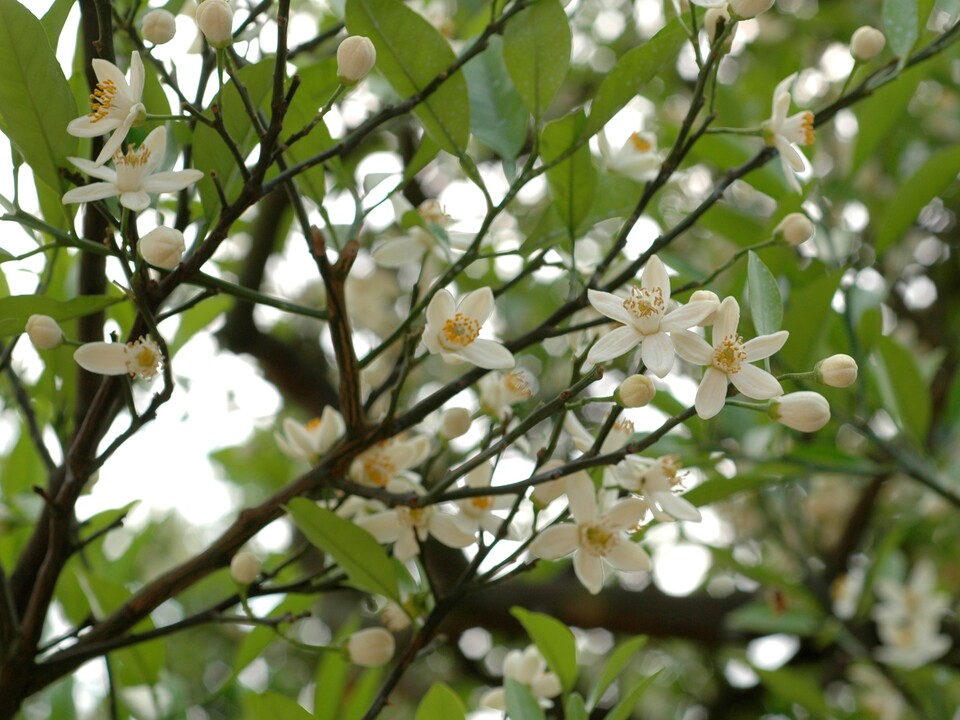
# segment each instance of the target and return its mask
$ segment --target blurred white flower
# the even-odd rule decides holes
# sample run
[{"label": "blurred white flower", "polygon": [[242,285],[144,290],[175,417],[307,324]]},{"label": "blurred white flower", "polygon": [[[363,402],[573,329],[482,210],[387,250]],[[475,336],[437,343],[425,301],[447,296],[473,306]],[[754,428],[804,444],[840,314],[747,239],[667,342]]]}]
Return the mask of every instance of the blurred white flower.
[{"label": "blurred white flower", "polygon": [[814,113],[810,111],[803,111],[787,117],[792,100],[791,89],[798,74],[794,73],[777,85],[773,94],[771,118],[762,124],[765,142],[778,150],[785,177],[791,188],[797,192],[803,191],[795,175],[805,169],[804,156],[796,149],[797,144],[805,146],[812,145],[815,139],[814,122]]},{"label": "blurred white flower", "polygon": [[255,581],[261,570],[261,561],[256,555],[248,551],[242,551],[235,554],[232,559],[230,565],[230,571],[232,579],[240,585],[248,585]]},{"label": "blurred white flower", "polygon": [[304,424],[287,417],[282,424],[283,434],[275,433],[276,443],[283,453],[293,458],[315,463],[335,445],[345,433],[345,424],[341,414],[331,406],[326,406],[319,418],[315,418]]},{"label": "blurred white flower", "polygon": [[54,349],[62,344],[64,335],[62,330],[55,319],[46,315],[33,314],[29,317],[25,325],[25,331],[34,347],[40,350]]},{"label": "blurred white flower", "polygon": [[630,135],[618,151],[613,151],[605,134],[602,130],[597,136],[603,166],[611,173],[618,174],[638,182],[645,182],[656,177],[660,169],[662,160],[657,150],[656,137],[653,133],[645,132],[635,132]]},{"label": "blurred white flower", "polygon": [[677,474],[682,466],[679,457],[674,455],[666,455],[655,460],[637,455],[629,455],[615,466],[615,474],[621,487],[641,495],[656,519],[671,522],[675,520],[698,522],[702,519],[700,511],[686,499],[674,493],[674,488],[683,479]]},{"label": "blurred white flower", "polygon": [[148,336],[143,336],[134,342],[126,343],[91,342],[80,346],[74,353],[74,359],[83,368],[89,372],[106,375],[119,375],[128,374],[132,377],[151,378],[159,372],[163,358],[158,345]]},{"label": "blurred white flower", "polygon": [[[461,511],[456,515],[457,524],[465,531],[474,535],[481,530],[494,535],[499,533],[504,523],[504,518],[498,516],[492,511],[509,509],[516,500],[516,495],[483,495],[462,499],[455,501]],[[493,467],[490,462],[485,462],[469,471],[464,479],[465,487],[472,489],[488,488],[492,479]],[[512,540],[519,539],[519,535],[512,522],[507,528],[505,537]]]},{"label": "blurred white flower", "polygon": [[395,639],[387,629],[374,627],[360,630],[352,634],[345,643],[344,649],[350,662],[363,667],[377,667],[385,664],[391,660],[395,652]]},{"label": "blurred white flower", "polygon": [[520,368],[504,373],[489,373],[480,379],[479,384],[481,409],[491,415],[501,420],[508,418],[512,412],[512,405],[523,402],[531,398],[538,391],[538,384],[534,375],[524,368]]},{"label": "blurred white flower", "polygon": [[[562,691],[562,685],[558,676],[549,670],[545,660],[535,645],[531,645],[523,650],[512,650],[507,653],[503,665],[503,677],[512,679],[528,687],[543,707],[552,707],[553,702],[548,699],[559,695]],[[489,689],[481,696],[480,706],[506,711],[505,691],[503,687]]]},{"label": "blurred white flower", "polygon": [[363,451],[352,461],[349,472],[351,479],[358,484],[384,487],[392,480],[400,478],[415,484],[419,482],[418,476],[408,471],[422,462],[430,452],[430,439],[423,435],[417,435],[411,438],[398,436],[378,443]]}]

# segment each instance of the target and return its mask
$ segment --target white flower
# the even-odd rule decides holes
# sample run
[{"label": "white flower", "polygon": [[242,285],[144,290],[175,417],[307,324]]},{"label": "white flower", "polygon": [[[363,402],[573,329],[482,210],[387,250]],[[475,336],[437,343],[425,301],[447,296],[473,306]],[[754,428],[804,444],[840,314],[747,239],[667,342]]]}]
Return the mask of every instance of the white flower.
[{"label": "white flower", "polygon": [[622,407],[629,408],[642,407],[650,403],[656,395],[656,389],[652,380],[645,375],[635,374],[626,378],[614,392],[615,401]]},{"label": "white flower", "polygon": [[[618,451],[627,445],[632,438],[635,428],[634,423],[627,418],[621,417],[613,425],[601,444],[598,454],[603,455]],[[580,422],[573,413],[568,413],[564,419],[564,428],[571,438],[575,447],[582,453],[589,453],[595,443],[595,439]],[[603,468],[603,483],[604,487],[616,485],[617,481],[613,466],[608,465]]]},{"label": "white flower", "polygon": [[[558,676],[554,673],[549,671],[545,660],[535,645],[530,645],[524,650],[512,650],[506,654],[503,665],[503,676],[505,680],[509,678],[527,686],[543,707],[552,707],[552,702],[546,699],[559,695],[562,691],[562,685]],[[490,689],[481,696],[480,705],[503,711],[507,710],[504,687]]]},{"label": "white flower", "polygon": [[506,369],[514,366],[515,360],[511,352],[498,342],[479,338],[480,328],[494,310],[494,295],[488,286],[466,294],[458,304],[451,293],[445,289],[440,289],[432,298],[426,310],[427,322],[422,335],[422,339],[430,354],[440,354],[447,363],[463,360],[485,369]]},{"label": "white flower", "polygon": [[388,601],[384,606],[380,613],[380,617],[386,627],[392,632],[401,632],[411,625],[411,618],[403,607],[392,601]]},{"label": "white flower", "polygon": [[389,631],[383,628],[366,628],[352,634],[345,643],[344,648],[351,663],[364,667],[377,667],[385,664],[392,659],[395,651],[395,639]]},{"label": "white flower", "polygon": [[165,44],[174,38],[176,31],[176,17],[169,11],[161,8],[149,11],[142,19],[141,29],[144,39],[155,45]]},{"label": "white flower", "polygon": [[467,408],[459,407],[454,407],[446,410],[442,413],[440,432],[443,437],[447,439],[453,439],[462,436],[468,432],[472,424],[472,416],[470,412]]},{"label": "white flower", "polygon": [[204,176],[201,171],[193,169],[155,172],[163,159],[166,146],[166,130],[162,126],[153,130],[136,150],[131,146],[125,155],[118,150],[114,155],[115,171],[85,159],[72,157],[68,158],[74,165],[87,174],[103,181],[69,190],[62,198],[62,203],[87,202],[119,196],[121,205],[136,212],[149,207],[151,193],[171,192],[180,190],[199,181]]},{"label": "white flower", "polygon": [[818,362],[814,368],[815,377],[819,383],[836,388],[845,388],[856,382],[858,374],[858,366],[856,360],[847,354],[835,354]]},{"label": "white flower", "polygon": [[641,357],[646,367],[659,377],[664,378],[672,367],[674,360],[674,345],[667,333],[696,325],[716,309],[716,305],[708,300],[692,301],[686,305],[669,311],[670,289],[669,279],[664,264],[655,255],[650,257],[642,272],[641,287],[632,286],[630,297],[625,300],[613,294],[592,289],[588,290],[589,302],[597,311],[624,325],[601,337],[590,350],[585,361],[593,364],[610,360],[632,350],[639,344],[641,348]]},{"label": "white flower", "polygon": [[430,440],[425,436],[419,435],[410,439],[395,437],[375,444],[358,455],[351,464],[349,474],[353,481],[364,485],[384,487],[392,480],[400,477],[413,482],[418,482],[418,477],[407,471],[421,463],[430,452]]},{"label": "white flower", "polygon": [[261,569],[261,563],[258,557],[253,553],[246,551],[242,551],[235,554],[231,561],[230,568],[231,578],[240,585],[250,585],[258,576]]},{"label": "white flower", "polygon": [[656,177],[660,169],[662,160],[657,150],[656,137],[653,133],[645,132],[635,132],[629,136],[618,152],[614,152],[607,139],[605,134],[602,130],[598,135],[598,140],[603,166],[611,173],[618,174],[638,182],[645,182]]},{"label": "white flower", "polygon": [[[378,542],[393,545],[394,556],[401,561],[409,560],[419,554],[419,543],[425,541],[430,534],[441,543],[452,548],[463,548],[476,543],[476,535],[464,531],[458,524],[453,515],[439,511],[434,504],[420,508],[412,508],[399,506],[356,518],[355,523],[373,535]],[[418,486],[402,481],[393,481],[386,488],[391,492],[423,491]]]},{"label": "white flower", "polygon": [[[496,536],[501,529],[505,519],[494,514],[492,510],[503,510],[511,507],[516,499],[516,495],[486,495],[467,498],[455,501],[461,511],[456,517],[458,525],[467,533],[476,534],[480,529]],[[493,468],[489,462],[485,462],[471,470],[464,478],[466,488],[486,488],[490,486]],[[506,537],[514,540],[520,537],[512,523],[507,529]]]},{"label": "white flower", "polygon": [[229,46],[232,42],[232,34],[233,12],[232,8],[227,0],[202,0],[196,9],[195,18],[197,24],[207,41],[212,47],[221,48]]},{"label": "white flower", "polygon": [[25,325],[25,330],[32,344],[39,350],[53,349],[60,346],[63,340],[63,332],[56,320],[50,316],[35,314],[29,317]]},{"label": "white flower", "polygon": [[870,26],[862,26],[855,31],[851,37],[850,48],[851,55],[859,62],[865,62],[875,57],[882,51],[886,44],[886,40],[882,31]]},{"label": "white flower", "polygon": [[770,9],[774,5],[774,0],[729,0],[730,8],[733,14],[739,19],[750,19]]},{"label": "white flower", "polygon": [[290,418],[283,420],[283,435],[275,432],[275,439],[282,452],[292,458],[305,460],[314,464],[333,447],[345,434],[345,423],[340,413],[328,404],[319,417],[302,424]]},{"label": "white flower", "polygon": [[530,545],[530,553],[542,559],[553,560],[574,553],[573,562],[575,573],[582,584],[591,594],[596,594],[602,589],[604,578],[604,563],[618,571],[631,572],[650,569],[650,559],[641,547],[630,540],[628,533],[637,526],[646,508],[642,500],[634,497],[621,499],[606,507],[613,494],[603,492],[599,501],[592,483],[586,476],[572,476],[567,482],[567,495],[574,522],[554,525],[541,532]]},{"label": "white flower", "polygon": [[538,384],[534,375],[524,368],[519,368],[505,373],[489,373],[480,379],[479,384],[481,409],[502,421],[511,415],[511,406],[528,400],[538,391]]},{"label": "white flower", "polygon": [[724,405],[728,381],[732,383],[742,394],[753,399],[766,400],[783,394],[781,384],[768,372],[749,363],[767,358],[782,348],[788,336],[788,331],[781,331],[768,335],[763,335],[745,342],[737,332],[740,313],[739,305],[733,297],[727,297],[716,312],[716,321],[713,327],[713,344],[712,348],[703,338],[689,331],[674,333],[673,338],[678,354],[689,362],[707,366],[697,392],[695,402],[697,413],[701,419],[709,419],[718,414]]},{"label": "white flower", "polygon": [[[705,14],[702,21],[703,27],[706,32],[711,46],[715,43],[721,31],[727,27],[731,21],[731,16],[726,6],[710,8]],[[735,31],[735,29],[729,33],[722,49],[723,52],[729,52],[732,48]]]},{"label": "white flower", "polygon": [[408,229],[407,234],[397,237],[388,239],[379,244],[372,252],[372,257],[378,265],[388,268],[399,268],[408,263],[420,263],[428,253],[436,255],[442,259],[446,257],[445,249],[430,232],[418,225]]},{"label": "white flower", "polygon": [[777,85],[773,94],[771,118],[762,125],[765,142],[778,150],[785,177],[791,188],[797,192],[802,190],[795,174],[803,171],[805,167],[805,158],[796,148],[796,144],[807,146],[813,144],[815,138],[814,125],[814,113],[810,111],[802,111],[787,118],[792,99],[791,88],[796,77],[796,72]]},{"label": "white flower", "polygon": [[795,212],[787,214],[774,230],[774,237],[781,237],[789,246],[797,246],[813,237],[815,232],[815,228],[812,222],[804,213]]},{"label": "white flower", "polygon": [[356,83],[368,74],[374,66],[376,61],[376,50],[371,40],[363,36],[350,36],[343,40],[338,47],[337,54],[338,75],[342,84],[351,85]]},{"label": "white flower", "polygon": [[70,122],[67,127],[67,133],[77,137],[96,137],[115,131],[92,164],[100,166],[120,148],[130,128],[143,122],[146,116],[145,108],[141,100],[144,87],[144,69],[139,53],[135,51],[131,55],[129,83],[116,65],[100,58],[92,59],[92,66],[98,81],[97,85],[90,97],[91,112]]},{"label": "white flower", "polygon": [[138,250],[141,256],[151,265],[170,270],[176,267],[180,262],[186,246],[183,233],[176,229],[163,226],[159,226],[142,237],[138,243]]},{"label": "white flower", "polygon": [[81,367],[90,372],[106,375],[117,375],[128,374],[132,377],[150,378],[156,375],[159,371],[163,358],[158,345],[148,336],[142,336],[137,341],[125,344],[119,343],[93,342],[82,345],[74,353],[74,359]]},{"label": "white flower", "polygon": [[831,416],[829,402],[819,393],[809,391],[793,392],[774,399],[769,404],[768,413],[771,418],[790,428],[803,432],[815,432],[825,426],[829,421]]},{"label": "white flower", "polygon": [[655,518],[661,521],[683,520],[697,522],[702,519],[700,511],[686,499],[674,493],[674,488],[682,479],[678,474],[681,467],[680,458],[674,455],[668,455],[654,460],[636,455],[628,455],[615,468],[615,473],[621,487],[637,493],[642,496]]}]

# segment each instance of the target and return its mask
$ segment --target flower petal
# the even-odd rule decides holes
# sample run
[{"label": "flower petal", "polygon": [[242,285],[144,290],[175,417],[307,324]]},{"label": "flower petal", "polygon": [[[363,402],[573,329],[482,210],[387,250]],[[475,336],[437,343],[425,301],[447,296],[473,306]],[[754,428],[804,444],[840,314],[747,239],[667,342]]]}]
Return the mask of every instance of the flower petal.
[{"label": "flower petal", "polygon": [[67,159],[77,168],[89,176],[112,183],[116,183],[117,175],[115,170],[98,165],[92,161],[82,158],[68,157]]},{"label": "flower petal", "polygon": [[467,532],[460,528],[451,515],[435,512],[429,521],[429,532],[441,543],[452,548],[463,548],[472,545],[477,541],[475,535]]},{"label": "flower petal", "polygon": [[805,167],[805,162],[802,153],[794,147],[790,140],[779,134],[775,140],[775,146],[777,149],[786,165],[794,172],[802,172]]},{"label": "flower petal", "polygon": [[142,108],[142,104],[134,108],[119,124],[119,126],[110,138],[104,144],[95,161],[96,165],[101,165],[111,158],[116,151],[121,148],[123,142],[137,117],[138,112],[138,108]]},{"label": "flower petal", "polygon": [[144,86],[145,73],[143,64],[138,51],[134,51],[131,55],[130,70],[130,81],[129,88],[130,94],[135,102],[139,102],[142,97]]},{"label": "flower petal", "polygon": [[660,289],[663,295],[664,304],[670,299],[670,286],[669,277],[666,268],[656,255],[652,255],[648,260],[644,267],[641,279],[641,287],[647,289]]},{"label": "flower petal", "polygon": [[574,524],[566,523],[546,528],[530,543],[529,552],[536,557],[548,560],[554,560],[568,555],[578,548],[578,529]]},{"label": "flower petal", "polygon": [[641,519],[646,508],[646,502],[636,497],[626,497],[616,502],[603,516],[602,523],[606,529],[618,531],[625,530],[635,527]]},{"label": "flower petal", "polygon": [[151,193],[172,192],[181,190],[201,180],[205,174],[201,171],[194,169],[188,169],[177,171],[168,171],[151,174],[145,177],[142,184],[142,190]]},{"label": "flower petal", "polygon": [[477,339],[455,354],[459,357],[479,367],[489,369],[506,369],[514,367],[516,362],[512,353],[500,343],[491,340]]},{"label": "flower petal", "polygon": [[735,298],[729,296],[721,302],[719,307],[716,312],[716,320],[713,329],[713,344],[715,348],[722,340],[728,336],[736,334],[738,327],[740,316],[740,308]]},{"label": "flower petal", "polygon": [[634,321],[634,317],[624,308],[624,299],[610,293],[588,289],[588,300],[595,310],[605,316],[626,325],[631,325]]},{"label": "flower petal", "polygon": [[103,135],[113,130],[121,125],[121,118],[105,117],[101,118],[95,122],[91,119],[92,115],[88,114],[70,121],[67,127],[67,133],[75,137],[95,137]]},{"label": "flower petal", "polygon": [[678,520],[697,522],[701,521],[702,517],[700,511],[692,504],[680,496],[676,495],[669,491],[653,493],[653,500],[667,513],[674,518]]},{"label": "flower petal", "polygon": [[673,367],[675,354],[673,342],[665,333],[661,332],[644,337],[641,348],[643,362],[657,377],[664,378]]},{"label": "flower petal", "polygon": [[603,564],[600,558],[592,554],[581,551],[575,554],[573,558],[573,563],[575,572],[578,578],[585,588],[592,594],[598,594],[601,590],[603,586]]},{"label": "flower petal", "polygon": [[94,58],[91,63],[94,73],[100,83],[108,82],[113,83],[116,87],[118,94],[129,94],[130,88],[124,75],[116,65],[106,60],[99,58]]},{"label": "flower petal", "polygon": [[374,248],[372,255],[375,262],[382,267],[391,268],[399,268],[408,263],[418,261],[426,250],[412,237],[408,235],[388,240]]},{"label": "flower petal", "polygon": [[727,388],[727,375],[712,367],[708,367],[705,372],[697,391],[695,405],[698,416],[702,419],[708,419],[717,415],[724,405]]},{"label": "flower petal", "polygon": [[62,196],[62,204],[89,202],[116,196],[120,193],[114,184],[107,182],[99,182],[69,190]]},{"label": "flower petal", "polygon": [[600,338],[591,348],[586,359],[587,363],[595,364],[613,359],[627,352],[635,349],[638,344],[642,341],[643,337],[636,328],[631,325],[627,325],[618,328]]},{"label": "flower petal", "polygon": [[139,212],[149,207],[151,202],[150,196],[146,191],[123,192],[120,196],[120,204],[125,207],[135,212]]},{"label": "flower petal", "polygon": [[651,561],[647,553],[638,544],[622,539],[605,557],[606,561],[610,563],[617,571],[628,572],[648,571],[651,566]]},{"label": "flower petal", "polygon": [[448,319],[452,319],[456,312],[456,303],[451,293],[442,287],[431,299],[426,309],[426,317],[428,326],[433,328],[435,332],[439,332],[442,328]]},{"label": "flower petal", "polygon": [[780,350],[788,339],[789,331],[779,331],[768,335],[762,335],[752,339],[744,343],[743,348],[746,354],[746,358],[747,362],[752,362],[769,357]]},{"label": "flower petal", "polygon": [[707,300],[696,300],[669,312],[660,320],[660,329],[667,332],[682,329],[687,329],[699,324],[718,308],[718,303]]},{"label": "flower petal", "polygon": [[483,287],[467,294],[462,298],[458,306],[457,310],[466,316],[474,319],[482,324],[488,319],[494,308],[494,299],[492,291],[489,287]]},{"label": "flower petal", "polygon": [[414,530],[411,528],[403,528],[393,548],[395,557],[402,562],[404,562],[418,555],[420,550]]},{"label": "flower petal", "polygon": [[594,520],[597,512],[596,493],[593,483],[587,475],[575,475],[568,478],[566,489],[570,511],[577,523],[590,522]]},{"label": "flower petal", "polygon": [[756,366],[744,364],[737,373],[731,375],[730,380],[741,393],[750,398],[761,400],[769,399],[784,394],[781,385],[771,374]]},{"label": "flower petal", "polygon": [[128,373],[127,360],[127,348],[124,343],[91,342],[78,347],[74,353],[74,359],[81,367],[89,372],[106,375],[122,375]]},{"label": "flower petal", "polygon": [[709,365],[712,359],[713,349],[702,337],[688,330],[676,330],[671,333],[671,338],[676,352],[686,361],[699,365]]},{"label": "flower petal", "polygon": [[399,537],[402,527],[396,511],[391,509],[355,518],[356,525],[367,531],[380,543],[388,543],[395,542]]}]

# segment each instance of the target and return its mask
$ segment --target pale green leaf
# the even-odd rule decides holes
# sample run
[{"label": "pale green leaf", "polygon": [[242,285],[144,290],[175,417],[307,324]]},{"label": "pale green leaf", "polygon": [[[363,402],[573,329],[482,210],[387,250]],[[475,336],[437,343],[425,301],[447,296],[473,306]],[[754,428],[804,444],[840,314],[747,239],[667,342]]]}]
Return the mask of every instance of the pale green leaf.
[{"label": "pale green leaf", "polygon": [[[546,174],[549,187],[558,213],[570,236],[574,236],[594,203],[598,173],[588,147],[585,142],[568,157],[549,169]],[[558,119],[547,124],[542,133],[541,153],[544,162],[552,162],[572,147],[581,135],[585,117],[581,111]]]},{"label": "pale green leaf", "polygon": [[907,57],[918,39],[919,31],[917,9],[917,0],[883,0],[883,29],[887,39],[887,43],[892,52],[899,58]]},{"label": "pale green leaf", "polygon": [[505,694],[507,713],[511,720],[547,720],[543,710],[527,685],[523,684],[512,678],[506,677],[504,681]]},{"label": "pale green leaf", "polygon": [[777,281],[767,267],[755,252],[749,250],[748,257],[748,288],[750,309],[757,335],[767,335],[778,331],[782,327],[783,313],[783,304]]},{"label": "pale green leaf", "polygon": [[471,130],[475,137],[486,144],[503,158],[512,159],[517,157],[525,141],[529,116],[522,99],[510,80],[503,58],[503,41],[497,36],[490,38],[489,47],[465,65],[464,72],[467,78],[471,107]]},{"label": "pale green leaf", "polygon": [[561,86],[568,71],[571,51],[571,32],[566,15],[559,0],[538,0],[511,20],[503,34],[504,42],[503,54],[507,70],[516,88],[528,109],[538,120],[544,116],[551,101]]},{"label": "pale green leaf", "polygon": [[654,681],[661,671],[658,671],[645,678],[637,684],[632,686],[630,690],[605,717],[605,720],[629,720],[633,715],[634,707],[648,687]]},{"label": "pale green leaf", "polygon": [[12,296],[0,299],[0,336],[10,335],[23,332],[27,320],[32,314],[48,315],[59,322],[89,315],[122,301],[122,297],[102,295],[79,296],[67,301],[62,301],[40,295],[24,295],[20,296]]},{"label": "pale green leaf", "polygon": [[596,684],[588,696],[588,707],[593,708],[616,678],[623,670],[639,650],[646,644],[647,640],[646,636],[637,636],[623,641],[610,655]]},{"label": "pale green leaf", "polygon": [[573,692],[567,698],[564,706],[565,720],[590,720],[583,697],[579,693]]},{"label": "pale green leaf", "polygon": [[347,575],[354,586],[361,590],[382,595],[396,602],[400,602],[397,574],[385,551],[370,534],[350,521],[345,519],[307,499],[296,498],[290,501],[288,508],[296,524],[310,542],[331,555]]},{"label": "pale green leaf", "polygon": [[253,695],[249,697],[249,706],[257,720],[313,720],[313,715],[295,701],[279,694],[268,692],[261,695]]},{"label": "pale green leaf", "polygon": [[[419,14],[398,0],[347,0],[345,15],[347,28],[351,34],[369,36],[377,51],[377,67],[397,93],[404,98],[418,94],[441,73],[446,71],[455,61],[455,54],[441,34]],[[414,113],[423,125],[425,130],[442,149],[456,156],[463,155],[469,138],[470,108],[466,79],[460,71],[445,79],[441,87],[415,108]]]},{"label": "pale green leaf", "polygon": [[564,689],[568,691],[573,688],[577,676],[576,644],[573,634],[565,624],[548,615],[529,611],[521,607],[513,607],[510,612],[520,622],[543,656],[548,666],[559,678]]},{"label": "pale green leaf", "polygon": [[885,372],[883,378],[889,384],[880,390],[887,400],[885,404],[889,407],[891,399],[899,420],[899,426],[907,434],[922,444],[925,439],[930,425],[932,411],[930,394],[918,367],[915,355],[889,336],[878,337],[877,348]]},{"label": "pale green leaf", "polygon": [[787,668],[772,671],[755,668],[757,674],[766,688],[775,695],[789,703],[794,703],[806,709],[815,718],[826,718],[834,716],[826,702],[821,682],[815,677],[793,669]]},{"label": "pale green leaf", "polygon": [[448,686],[442,683],[434,683],[417,708],[414,720],[464,720],[466,710],[459,696]]}]

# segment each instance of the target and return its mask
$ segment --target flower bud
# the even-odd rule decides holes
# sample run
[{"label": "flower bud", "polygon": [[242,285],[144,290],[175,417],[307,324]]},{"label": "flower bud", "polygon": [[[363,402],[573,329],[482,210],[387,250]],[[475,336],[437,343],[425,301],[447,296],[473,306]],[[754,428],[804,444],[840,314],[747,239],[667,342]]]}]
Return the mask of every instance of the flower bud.
[{"label": "flower bud", "polygon": [[350,36],[343,40],[337,49],[338,74],[341,82],[346,85],[355,84],[370,72],[376,61],[376,50],[371,40],[363,36]]},{"label": "flower bud", "polygon": [[141,30],[143,38],[154,45],[160,45],[168,42],[174,38],[176,31],[176,22],[175,17],[170,11],[163,9],[154,9],[144,15],[142,19]]},{"label": "flower bud", "polygon": [[227,0],[203,0],[197,7],[195,17],[198,26],[210,45],[217,48],[228,47],[232,42],[232,34],[233,12],[232,8]]},{"label": "flower bud", "polygon": [[151,265],[165,269],[173,269],[179,264],[185,249],[184,235],[178,230],[164,226],[160,226],[149,232],[139,240],[138,249],[141,256]]},{"label": "flower bud", "polygon": [[845,354],[835,354],[818,362],[815,366],[814,371],[817,382],[835,388],[844,388],[850,386],[857,380],[858,372],[858,366],[854,358]]},{"label": "flower bud", "polygon": [[784,217],[774,230],[774,236],[782,238],[784,242],[791,246],[797,246],[813,237],[815,228],[811,220],[803,213],[796,212],[788,214]]},{"label": "flower bud", "polygon": [[625,408],[635,408],[645,406],[654,398],[656,391],[653,381],[645,375],[636,374],[627,377],[615,391],[614,396],[618,405]]},{"label": "flower bud", "polygon": [[62,330],[56,321],[51,316],[34,314],[29,317],[25,326],[25,331],[34,347],[41,350],[53,349],[61,345],[63,338]]},{"label": "flower bud", "polygon": [[886,42],[884,34],[879,30],[870,26],[862,26],[853,33],[850,44],[850,51],[855,60],[861,62],[865,62],[875,57],[884,49]]},{"label": "flower bud", "polygon": [[[708,9],[704,15],[703,20],[703,26],[711,46],[714,44],[719,36],[723,31],[732,21],[731,17],[726,6]],[[729,34],[722,48],[723,52],[728,52],[731,48],[735,31]]]},{"label": "flower bud", "polygon": [[[714,292],[707,290],[698,290],[692,294],[689,301],[690,303],[699,302],[711,302],[715,307],[719,307],[720,303],[719,297]],[[697,326],[704,327],[712,326],[715,321],[715,311],[699,322]]]},{"label": "flower bud", "polygon": [[395,641],[393,635],[385,629],[377,627],[364,629],[352,634],[345,644],[345,648],[349,661],[357,665],[365,667],[377,667],[385,664],[392,659],[395,649]]},{"label": "flower bud", "polygon": [[258,576],[261,569],[261,563],[258,557],[249,551],[241,551],[234,555],[231,562],[230,567],[231,576],[235,582],[241,585],[250,585]]},{"label": "flower bud", "polygon": [[825,426],[830,419],[830,409],[828,401],[819,393],[807,391],[801,391],[782,396],[771,401],[768,408],[768,413],[771,418],[790,428],[803,432],[814,432]]},{"label": "flower bud", "polygon": [[734,16],[741,19],[750,19],[770,9],[774,5],[774,0],[730,0],[729,5]]},{"label": "flower bud", "polygon": [[443,414],[441,421],[441,434],[448,439],[452,439],[464,435],[471,427],[472,420],[470,411],[465,408],[459,407],[447,409]]},{"label": "flower bud", "polygon": [[388,602],[381,612],[380,617],[388,629],[393,632],[399,632],[410,626],[410,618],[403,608],[395,602]]}]

